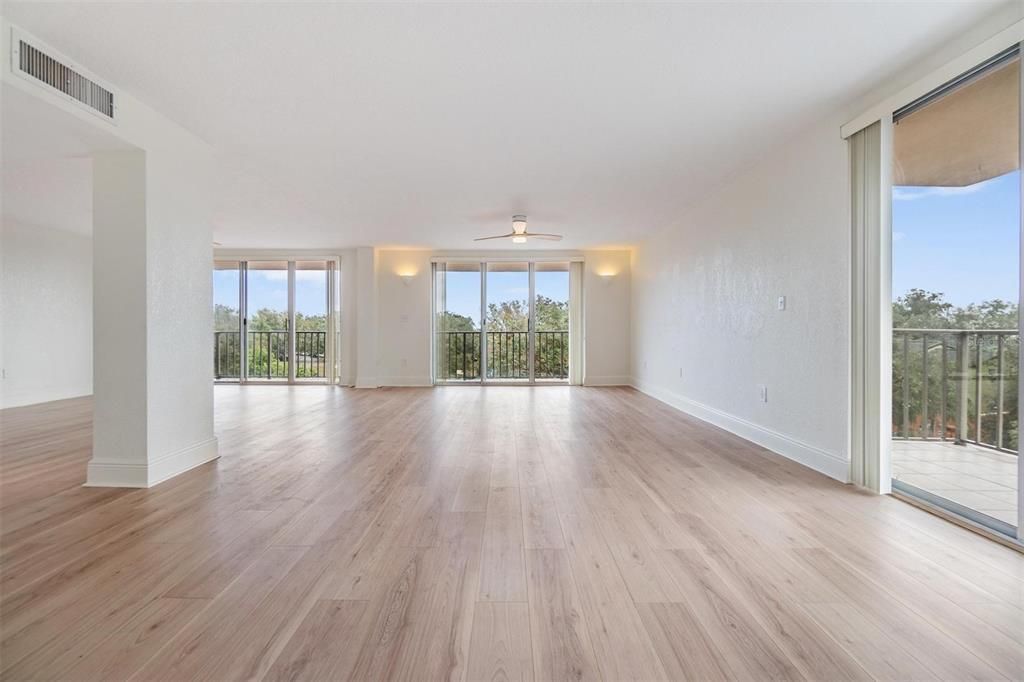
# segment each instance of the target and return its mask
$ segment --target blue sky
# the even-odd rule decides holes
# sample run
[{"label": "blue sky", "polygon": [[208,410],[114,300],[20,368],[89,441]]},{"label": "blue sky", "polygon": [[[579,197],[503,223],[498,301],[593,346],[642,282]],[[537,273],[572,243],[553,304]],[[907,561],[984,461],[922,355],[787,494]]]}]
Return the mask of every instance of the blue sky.
[{"label": "blue sky", "polygon": [[893,191],[893,296],[897,297],[914,288],[944,293],[946,300],[960,306],[996,298],[1016,302],[1018,298],[1018,274],[1020,214],[1020,171],[1013,172],[968,187],[896,187]]},{"label": "blue sky", "polygon": [[[282,270],[270,271],[249,270],[249,312],[264,308],[268,308],[281,311],[287,311],[287,271]],[[296,311],[305,315],[326,315],[326,274],[322,271],[296,270]],[[238,271],[215,270],[213,274],[214,302],[238,309]]]},{"label": "blue sky", "polygon": [[[274,271],[249,270],[249,307],[251,311],[266,308],[287,311],[287,272],[282,270]],[[480,276],[478,272],[448,272],[447,305],[449,311],[470,317],[479,328],[480,319]],[[296,271],[296,311],[306,315],[325,315],[325,273],[316,271]],[[528,272],[491,272],[488,276],[488,302],[518,299],[528,300]],[[213,273],[214,303],[238,308],[238,271],[216,269]],[[536,272],[535,277],[536,293],[557,300],[568,300],[569,272]]]},{"label": "blue sky", "polygon": [[[446,284],[446,306],[448,311],[472,318],[478,329],[480,325],[480,272],[448,272]],[[529,300],[529,284],[527,272],[490,272],[487,276],[487,293],[488,303],[497,303],[508,300]],[[535,272],[535,289],[537,294],[556,300],[567,301],[569,292],[569,272]]]}]

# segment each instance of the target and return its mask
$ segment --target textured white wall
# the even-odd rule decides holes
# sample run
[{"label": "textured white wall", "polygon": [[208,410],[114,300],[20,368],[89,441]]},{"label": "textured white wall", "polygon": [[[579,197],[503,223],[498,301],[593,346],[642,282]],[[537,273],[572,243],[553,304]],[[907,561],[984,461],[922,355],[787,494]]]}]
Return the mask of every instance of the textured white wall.
[{"label": "textured white wall", "polygon": [[7,376],[0,383],[0,408],[4,408],[91,394],[93,366],[92,307],[92,240],[90,236],[55,228],[24,224],[4,218],[0,238],[1,279],[0,292],[2,366]]},{"label": "textured white wall", "polygon": [[146,316],[149,424],[149,448],[151,455],[159,456],[177,452],[213,439],[213,404],[210,338],[212,324],[212,244],[213,180],[210,166],[202,151],[165,145],[154,141],[147,151],[146,176],[147,187],[146,266],[147,310]]},{"label": "textured white wall", "polygon": [[[676,405],[722,423],[842,478],[847,454],[850,253],[847,144],[838,136],[839,120],[829,120],[808,129],[770,155],[736,175],[684,213],[676,225],[645,241],[637,250],[633,271],[633,372],[637,386]],[[768,403],[760,402],[758,384],[767,386]],[[786,311],[777,311],[777,297],[787,296]]]},{"label": "textured white wall", "polygon": [[[213,391],[210,362],[212,229],[213,161],[210,146],[123,91],[118,93],[117,126],[107,124],[48,89],[6,72],[0,74],[6,98],[13,95],[23,110],[14,129],[5,116],[4,135],[35,140],[32,151],[42,156],[93,156],[93,341],[94,446],[87,476],[89,485],[148,486],[218,456],[213,427]],[[6,22],[0,38],[5,54],[10,48]],[[76,152],[69,154],[64,143],[70,139]]]},{"label": "textured white wall", "polygon": [[[850,266],[849,163],[846,142],[839,136],[840,125],[1020,19],[1024,5],[1016,3],[952,37],[912,68],[905,69],[872,91],[851,100],[779,144],[682,211],[674,226],[646,239],[634,252],[632,291],[632,369],[635,385],[661,399],[839,479],[848,478]],[[777,311],[777,297],[787,296],[787,310]],[[759,384],[767,387],[768,403],[759,401]]]},{"label": "textured white wall", "polygon": [[[584,385],[624,385],[630,383],[631,305],[631,252],[622,250],[610,251],[585,251],[584,276],[584,336],[585,354]],[[613,275],[607,279],[601,275]]]},{"label": "textured white wall", "polygon": [[[378,254],[378,334],[377,338],[378,358],[378,380],[383,385],[431,385],[430,335],[431,331],[431,273],[430,252],[423,250],[380,250]],[[402,274],[413,275],[407,285],[401,278]]]}]

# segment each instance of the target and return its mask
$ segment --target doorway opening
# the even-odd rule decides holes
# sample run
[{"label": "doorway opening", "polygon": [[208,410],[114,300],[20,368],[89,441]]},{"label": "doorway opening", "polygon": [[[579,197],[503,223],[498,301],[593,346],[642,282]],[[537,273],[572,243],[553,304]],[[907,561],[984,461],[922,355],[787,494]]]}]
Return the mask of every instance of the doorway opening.
[{"label": "doorway opening", "polygon": [[1018,455],[1020,336],[1019,312],[1021,227],[1020,114],[1021,80],[1019,50],[1012,49],[893,114],[892,265],[892,419],[891,436],[892,488],[1013,538],[1020,523]]}]

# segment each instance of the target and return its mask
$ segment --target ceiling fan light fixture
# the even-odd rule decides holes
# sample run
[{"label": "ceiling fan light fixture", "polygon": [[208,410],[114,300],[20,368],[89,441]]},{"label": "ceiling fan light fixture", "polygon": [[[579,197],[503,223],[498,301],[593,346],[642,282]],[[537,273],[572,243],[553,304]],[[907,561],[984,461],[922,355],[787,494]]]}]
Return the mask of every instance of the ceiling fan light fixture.
[{"label": "ceiling fan light fixture", "polygon": [[562,235],[545,233],[531,233],[527,231],[526,215],[517,214],[513,216],[513,232],[506,234],[496,235],[476,238],[474,241],[486,241],[506,239],[511,239],[512,243],[517,244],[525,244],[530,236],[541,240],[554,241],[562,241]]}]

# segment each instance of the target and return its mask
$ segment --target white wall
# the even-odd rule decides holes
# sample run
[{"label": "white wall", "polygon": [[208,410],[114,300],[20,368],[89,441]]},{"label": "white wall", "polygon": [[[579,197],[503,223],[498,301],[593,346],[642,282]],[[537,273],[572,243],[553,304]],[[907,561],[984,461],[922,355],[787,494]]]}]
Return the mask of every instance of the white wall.
[{"label": "white wall", "polygon": [[[644,242],[637,251],[633,269],[633,373],[638,388],[838,477],[845,478],[847,453],[849,298],[849,201],[846,145],[837,133],[841,120],[830,120],[808,129],[774,154],[733,177],[684,214],[676,226]],[[767,386],[768,403],[759,402],[760,384]],[[777,311],[778,296],[787,296],[786,311]]]},{"label": "white wall", "polygon": [[[39,149],[47,151],[47,140],[74,140],[79,156],[93,156],[93,392],[94,396],[93,451],[86,480],[89,485],[146,487],[218,456],[213,427],[213,403],[209,343],[212,322],[212,291],[210,271],[212,256],[213,156],[207,144],[123,91],[118,91],[117,125],[110,125],[47,88],[5,72],[1,75],[5,104],[14,94],[31,115],[4,121],[4,139],[33,136]],[[0,39],[6,54],[10,49],[10,26],[2,21]]]},{"label": "white wall", "polygon": [[0,235],[0,257],[2,261],[2,278],[0,282],[0,309],[2,313],[2,365],[6,378],[0,381],[0,408],[5,408],[91,394],[93,365],[92,308],[92,241],[89,235],[48,226],[29,225],[4,218]]},{"label": "white wall", "polygon": [[340,383],[348,387],[355,384],[357,360],[356,339],[358,292],[357,262],[355,249],[338,250],[340,262],[341,335],[340,346]]},{"label": "white wall", "polygon": [[[843,481],[849,474],[850,232],[849,167],[847,145],[839,129],[849,119],[1019,19],[1023,4],[968,30],[938,48],[922,62],[868,94],[851,101],[809,125],[721,183],[698,202],[682,210],[677,223],[644,241],[635,251],[632,288],[632,368],[635,386],[665,401]],[[759,401],[759,384],[767,387],[767,403]],[[778,296],[787,296],[786,311],[777,310]]]},{"label": "white wall", "polygon": [[584,342],[585,352],[584,385],[629,385],[631,375],[630,355],[631,335],[631,252],[623,250],[587,251],[584,255]]},{"label": "white wall", "polygon": [[[431,273],[430,252],[423,250],[379,250],[377,267],[378,279],[377,293],[378,297],[377,371],[379,384],[389,386],[425,386],[431,384]],[[401,275],[411,275],[406,284]]]}]

